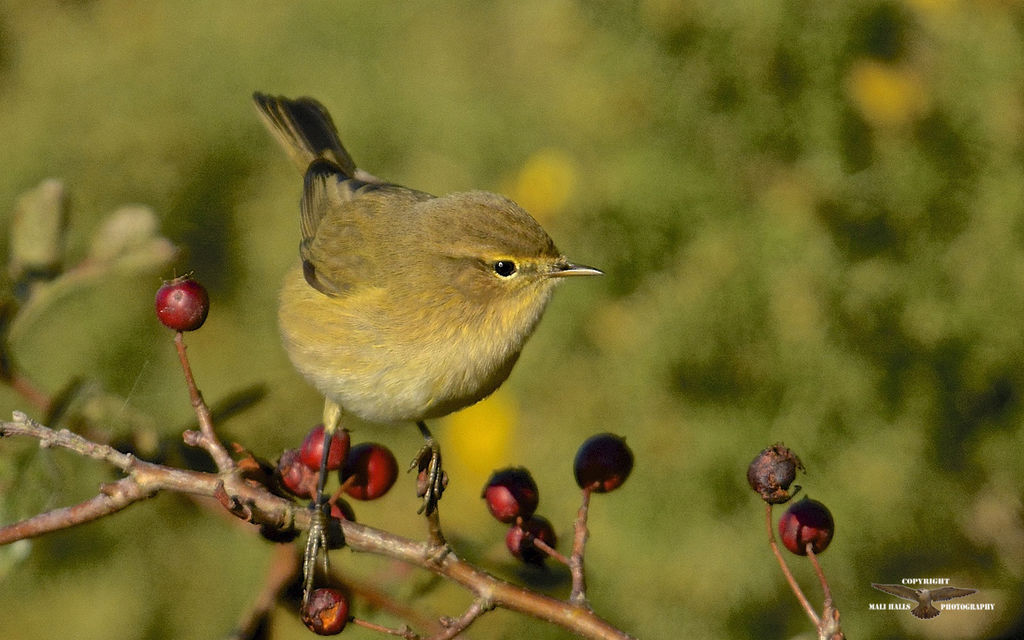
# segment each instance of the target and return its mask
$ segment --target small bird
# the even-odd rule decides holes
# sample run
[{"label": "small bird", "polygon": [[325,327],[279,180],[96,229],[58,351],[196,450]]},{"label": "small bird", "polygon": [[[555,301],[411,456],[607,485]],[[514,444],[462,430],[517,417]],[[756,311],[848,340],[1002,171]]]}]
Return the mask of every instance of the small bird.
[{"label": "small bird", "polygon": [[[378,423],[415,422],[426,440],[416,462],[426,471],[422,511],[432,514],[444,485],[439,449],[424,421],[451,413],[487,397],[504,382],[537,324],[556,284],[571,276],[601,275],[601,270],[572,263],[558,249],[539,223],[510,199],[483,190],[436,196],[387,182],[359,169],[341,143],[330,114],[318,101],[307,97],[291,99],[255,93],[253,97],[261,119],[304,174],[300,211],[299,262],[287,273],[280,297],[278,319],[284,346],[293,364],[324,396],[325,445],[316,504],[321,504],[329,441],[347,414]],[[307,582],[324,533],[312,530],[306,552]]]},{"label": "small bird", "polygon": [[938,602],[966,596],[974,593],[978,590],[952,587],[944,587],[937,589],[915,589],[897,584],[880,584],[872,583],[872,587],[903,599],[917,602],[918,606],[911,610],[912,615],[922,619],[930,619],[936,617],[940,614],[940,610],[932,605],[933,602]]}]

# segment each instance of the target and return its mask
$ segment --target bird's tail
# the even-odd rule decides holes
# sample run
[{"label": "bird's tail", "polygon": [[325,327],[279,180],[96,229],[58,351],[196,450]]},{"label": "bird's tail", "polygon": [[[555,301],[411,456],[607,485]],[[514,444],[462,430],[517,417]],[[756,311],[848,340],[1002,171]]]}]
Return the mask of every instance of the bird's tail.
[{"label": "bird's tail", "polygon": [[922,619],[930,619],[939,615],[940,611],[930,604],[922,604],[910,611],[915,616]]},{"label": "bird's tail", "polygon": [[257,92],[252,95],[260,117],[301,171],[305,172],[313,161],[323,158],[333,162],[346,177],[356,177],[365,182],[372,182],[370,175],[357,170],[354,162],[340,140],[334,124],[326,108],[314,99],[306,97],[291,99],[280,96],[271,96]]}]

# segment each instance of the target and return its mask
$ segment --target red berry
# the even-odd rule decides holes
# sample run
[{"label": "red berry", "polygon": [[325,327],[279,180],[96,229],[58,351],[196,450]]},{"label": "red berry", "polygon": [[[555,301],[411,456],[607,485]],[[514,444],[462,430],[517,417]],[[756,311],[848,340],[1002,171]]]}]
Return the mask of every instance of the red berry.
[{"label": "red berry", "polygon": [[207,316],[209,309],[209,298],[205,288],[191,277],[186,275],[164,283],[157,291],[155,299],[155,307],[158,318],[166,326],[177,331],[192,331],[201,327]]},{"label": "red berry", "polygon": [[300,453],[298,449],[290,449],[282,453],[276,468],[276,473],[282,486],[291,494],[301,498],[310,498],[316,490],[317,472],[311,469],[300,460]]},{"label": "red berry", "polygon": [[803,470],[803,466],[798,457],[780,442],[761,451],[749,465],[747,475],[748,482],[753,489],[760,494],[763,500],[770,504],[777,504],[789,501],[799,489],[797,486],[791,494],[788,490],[791,484],[795,479],[797,470]]},{"label": "red berry", "polygon": [[[319,471],[323,458],[323,445],[325,438],[325,427],[320,423],[308,433],[302,444],[300,451],[300,459],[307,467]],[[335,470],[340,469],[349,451],[350,441],[350,436],[347,429],[336,430],[332,437],[327,463],[327,470]]]},{"label": "red berry", "polygon": [[807,554],[807,545],[811,544],[811,549],[816,553],[821,553],[827,548],[831,541],[834,533],[834,522],[831,513],[822,503],[808,498],[804,498],[790,506],[780,519],[778,527],[780,536],[785,547],[793,553],[802,556]]},{"label": "red berry", "polygon": [[330,515],[331,517],[352,522],[356,522],[356,516],[354,510],[348,502],[340,498],[337,498],[330,501]]},{"label": "red berry", "polygon": [[326,531],[327,537],[327,548],[332,549],[337,549],[345,546],[345,538],[344,533],[341,527],[340,521],[356,522],[356,518],[355,513],[349,503],[338,497],[334,496],[328,501],[330,518],[327,523]]},{"label": "red berry", "polygon": [[358,500],[372,500],[383,496],[396,481],[398,473],[398,464],[393,454],[385,446],[375,443],[359,443],[349,451],[342,473],[342,481],[345,486],[345,493]]},{"label": "red berry", "polygon": [[544,560],[548,557],[547,553],[535,546],[532,541],[537,538],[554,549],[557,543],[557,539],[552,526],[549,521],[541,516],[533,516],[511,527],[506,536],[506,546],[514,557],[530,564],[543,564]]},{"label": "red berry", "polygon": [[624,438],[610,433],[603,433],[589,437],[579,448],[574,461],[574,472],[578,486],[584,489],[589,488],[598,493],[602,493],[614,490],[626,480],[632,470],[634,461],[632,452],[626,444]]},{"label": "red berry", "polygon": [[490,513],[500,522],[509,523],[514,522],[518,517],[529,518],[536,510],[539,500],[538,489],[528,469],[520,468],[507,468],[494,472],[483,490],[482,496],[486,501]]},{"label": "red berry", "polygon": [[302,621],[310,630],[319,635],[336,635],[342,631],[348,621],[348,615],[349,607],[348,600],[340,590],[333,588],[317,588],[311,592],[308,604],[302,608],[301,613]]}]

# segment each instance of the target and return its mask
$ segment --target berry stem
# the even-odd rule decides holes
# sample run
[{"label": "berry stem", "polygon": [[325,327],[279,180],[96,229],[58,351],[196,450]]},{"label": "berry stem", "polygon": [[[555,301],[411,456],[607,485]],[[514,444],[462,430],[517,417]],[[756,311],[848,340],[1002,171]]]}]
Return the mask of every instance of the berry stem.
[{"label": "berry stem", "polygon": [[582,493],[582,499],[574,525],[574,539],[570,559],[568,564],[572,578],[572,588],[570,598],[571,603],[589,607],[586,596],[586,585],[584,565],[584,552],[589,533],[587,524],[590,498],[592,492],[592,488],[583,488]]},{"label": "berry stem", "polygon": [[777,545],[772,524],[772,505],[766,502],[766,525],[769,536],[769,544],[780,566],[789,585],[817,629],[820,622],[819,617],[800,588],[794,577],[788,567]]},{"label": "berry stem", "polygon": [[824,596],[824,609],[827,611],[833,607],[833,603],[832,596],[829,584],[825,576],[822,568],[812,548],[813,544],[809,541],[806,547],[808,556],[814,568],[822,587]]},{"label": "berry stem", "polygon": [[840,616],[839,612],[834,606],[830,587],[819,562],[812,548],[813,544],[809,542],[807,546],[807,554],[811,561],[823,589],[824,599],[822,617],[818,627],[819,638],[824,638],[828,640],[844,640],[845,636],[841,629],[839,620]]},{"label": "berry stem", "polygon": [[428,526],[428,534],[430,543],[434,548],[443,549],[448,545],[442,529],[437,506],[435,505],[434,509],[429,512],[426,517]]},{"label": "berry stem", "polygon": [[234,470],[235,465],[230,455],[218,438],[214,430],[212,416],[195,382],[187,355],[182,332],[176,331],[174,340],[193,408],[195,412],[200,430],[204,437],[202,443],[203,448],[210,454],[219,471],[226,473]]},{"label": "berry stem", "polygon": [[419,636],[406,626],[394,629],[355,617],[350,617],[350,621],[355,625],[383,634],[404,638],[407,640],[419,640]]},{"label": "berry stem", "polygon": [[530,544],[539,549],[558,562],[563,564],[569,566],[571,560],[538,537],[531,535],[528,531],[524,534],[529,537]]}]

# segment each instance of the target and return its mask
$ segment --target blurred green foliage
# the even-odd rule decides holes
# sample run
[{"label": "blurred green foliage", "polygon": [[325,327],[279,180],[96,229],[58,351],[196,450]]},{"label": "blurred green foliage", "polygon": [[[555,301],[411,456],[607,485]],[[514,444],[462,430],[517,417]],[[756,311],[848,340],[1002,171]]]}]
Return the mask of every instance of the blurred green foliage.
[{"label": "blurred green foliage", "polygon": [[[168,334],[151,315],[152,295],[162,278],[193,269],[214,298],[209,322],[188,339],[195,374],[210,403],[264,396],[219,423],[221,433],[268,457],[296,443],[319,416],[320,400],[288,365],[275,334],[275,291],[296,253],[299,177],[259,124],[248,99],[253,90],[316,97],[327,105],[357,162],[371,172],[434,193],[480,188],[504,191],[532,208],[567,254],[609,275],[561,290],[495,406],[500,430],[437,427],[443,445],[460,452],[468,439],[502,439],[492,466],[528,465],[541,486],[541,511],[567,539],[578,498],[570,475],[574,449],[590,433],[607,429],[627,436],[638,465],[622,490],[594,499],[588,564],[594,609],[641,638],[789,638],[812,631],[768,551],[761,504],[744,482],[746,465],[760,449],[780,439],[802,456],[809,473],[797,482],[833,510],[838,533],[822,559],[849,637],[978,638],[1020,633],[1024,550],[1024,179],[1024,9],[998,0],[815,3],[540,0],[448,3],[258,2],[245,3],[13,0],[0,7],[1,220],[7,229],[20,194],[55,176],[69,192],[68,267],[85,258],[108,214],[127,203],[145,203],[159,216],[161,232],[186,250],[175,266],[110,273],[20,328],[10,345],[21,371],[49,395],[83,380],[98,434],[123,442],[129,430],[171,443],[192,418]],[[67,637],[204,638],[224,636],[259,589],[271,550],[254,532],[168,494],[106,520],[0,550],[0,628],[5,639]],[[0,521],[88,498],[111,473],[93,463],[11,440],[0,443]],[[514,566],[477,496],[487,474],[453,455],[444,517],[457,551],[497,573],[565,596],[564,573],[529,573]],[[905,577],[947,577],[996,611],[948,613],[930,622],[867,608],[880,599],[870,582],[896,582]],[[397,572],[387,562],[340,552],[336,564],[402,597],[415,598],[429,578]],[[360,520],[421,537],[410,480],[380,504],[356,505]],[[564,638],[564,631],[499,611],[473,625],[473,638]],[[416,430],[361,425],[355,438],[386,441],[402,459],[418,446]],[[414,605],[427,617],[461,612],[466,595],[442,587]],[[280,616],[275,638],[307,638],[295,618]],[[820,603],[809,565],[793,561],[797,577]],[[30,410],[25,398],[3,387],[2,407]],[[356,614],[396,625],[396,620],[357,602]]]}]

